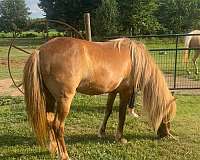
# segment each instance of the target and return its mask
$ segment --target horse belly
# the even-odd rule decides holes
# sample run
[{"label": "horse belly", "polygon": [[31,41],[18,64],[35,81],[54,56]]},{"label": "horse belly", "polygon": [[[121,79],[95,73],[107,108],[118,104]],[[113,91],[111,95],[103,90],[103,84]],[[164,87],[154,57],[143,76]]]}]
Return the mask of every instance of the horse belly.
[{"label": "horse belly", "polygon": [[120,79],[116,81],[106,81],[108,82],[104,81],[100,82],[96,81],[91,81],[85,80],[81,81],[77,89],[78,92],[89,95],[97,95],[111,92],[115,90],[120,84],[122,80],[123,79]]}]

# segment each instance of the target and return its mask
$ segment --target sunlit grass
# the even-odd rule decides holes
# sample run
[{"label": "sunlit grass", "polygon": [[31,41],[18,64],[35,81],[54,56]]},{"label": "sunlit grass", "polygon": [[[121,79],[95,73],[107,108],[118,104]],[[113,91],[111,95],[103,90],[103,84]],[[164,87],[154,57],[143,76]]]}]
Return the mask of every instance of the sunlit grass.
[{"label": "sunlit grass", "polygon": [[[68,150],[70,157],[74,160],[94,160],[92,159],[102,160],[106,159],[111,160],[115,159],[118,160],[131,160],[135,159],[140,160],[151,160],[155,159],[162,160],[198,160],[200,155],[200,115],[200,104],[199,102],[200,96],[187,96],[181,95],[177,96],[177,114],[172,124],[172,131],[178,140],[167,139],[159,140],[156,139],[156,135],[143,117],[136,119],[127,115],[124,132],[124,136],[129,140],[128,144],[124,145],[118,144],[114,139],[114,134],[117,126],[118,116],[118,99],[115,105],[114,110],[108,122],[107,131],[107,136],[103,139],[99,139],[97,136],[98,127],[103,118],[106,98],[106,96],[98,96],[94,97],[79,95],[77,95],[73,102],[70,113],[65,122],[65,141],[68,146]],[[49,155],[46,149],[42,149],[37,145],[34,137],[28,124],[24,106],[23,97],[1,97],[0,102],[0,159],[6,160],[21,159],[32,159],[36,160],[43,159],[50,159]],[[141,114],[142,112],[139,106],[137,108],[137,113]]]}]

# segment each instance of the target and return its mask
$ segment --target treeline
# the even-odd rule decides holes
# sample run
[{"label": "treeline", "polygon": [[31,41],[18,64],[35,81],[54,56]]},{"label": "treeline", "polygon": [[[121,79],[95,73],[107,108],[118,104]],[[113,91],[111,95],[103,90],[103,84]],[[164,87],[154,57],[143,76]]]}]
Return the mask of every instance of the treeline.
[{"label": "treeline", "polygon": [[[40,0],[38,5],[45,13],[47,19],[51,19],[63,21],[71,25],[79,30],[84,30],[83,15],[86,11],[91,13],[91,23],[93,36],[102,37],[116,35],[129,35],[152,34],[175,33],[184,33],[196,29],[200,29],[200,0],[47,0]],[[0,31],[9,32],[13,30],[17,32],[28,23],[30,13],[23,0],[0,0]]]},{"label": "treeline", "polygon": [[106,36],[124,34],[132,35],[147,34],[177,33],[184,33],[194,29],[200,29],[200,0],[49,0],[48,2],[45,0],[40,0],[39,6],[45,11],[46,15],[49,19],[59,19],[71,24],[77,28],[81,29],[84,27],[82,22],[83,20],[83,13],[87,11],[91,12],[91,20],[93,35],[100,36]]}]

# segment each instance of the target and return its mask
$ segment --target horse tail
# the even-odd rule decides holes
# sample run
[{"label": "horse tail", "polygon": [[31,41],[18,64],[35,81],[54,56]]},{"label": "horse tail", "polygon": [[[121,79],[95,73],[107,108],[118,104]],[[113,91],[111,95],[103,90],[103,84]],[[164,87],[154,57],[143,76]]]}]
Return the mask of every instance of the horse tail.
[{"label": "horse tail", "polygon": [[183,61],[186,65],[187,64],[189,60],[190,52],[189,50],[184,50],[183,55]]},{"label": "horse tail", "polygon": [[35,50],[30,56],[27,61],[24,68],[23,82],[24,86],[24,91],[26,107],[26,111],[28,116],[28,119],[35,135],[38,142],[41,146],[45,146],[47,141],[48,134],[47,129],[46,108],[46,103],[43,85],[42,79],[39,62],[39,51]]}]

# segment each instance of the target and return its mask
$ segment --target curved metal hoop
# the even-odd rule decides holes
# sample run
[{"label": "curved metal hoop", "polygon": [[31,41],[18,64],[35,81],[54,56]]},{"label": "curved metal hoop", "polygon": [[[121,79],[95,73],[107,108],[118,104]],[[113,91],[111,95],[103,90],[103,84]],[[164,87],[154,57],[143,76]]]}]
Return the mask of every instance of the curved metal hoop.
[{"label": "curved metal hoop", "polygon": [[[31,54],[31,53],[25,50],[14,45],[14,43],[16,39],[16,37],[14,37],[11,41],[8,51],[7,58],[8,69],[9,75],[15,87],[23,94],[24,94],[24,93],[20,87],[23,83],[23,81],[21,84],[17,85],[17,83],[15,81],[11,71],[10,57],[12,48],[18,49],[19,50],[27,54]],[[81,39],[84,39],[83,35],[80,32],[70,25],[66,23],[56,20],[39,20],[33,23],[46,23],[46,24],[50,22],[53,23],[59,24],[64,26],[64,27],[72,29],[74,32],[78,34]]]},{"label": "curved metal hoop", "polygon": [[49,22],[58,23],[56,24],[64,25],[66,27],[71,29],[80,36],[81,39],[85,39],[81,33],[76,29],[70,25],[66,23],[56,20],[44,20],[44,22]]},{"label": "curved metal hoop", "polygon": [[10,55],[12,48],[13,47],[28,54],[30,54],[30,53],[20,48],[15,46],[14,43],[14,42],[16,38],[13,38],[10,44],[8,52],[8,60],[7,58],[8,62],[8,69],[10,77],[15,87],[23,94],[24,94],[24,93],[20,87],[21,85],[22,84],[18,85],[17,84],[14,79],[11,72],[10,61]]}]

